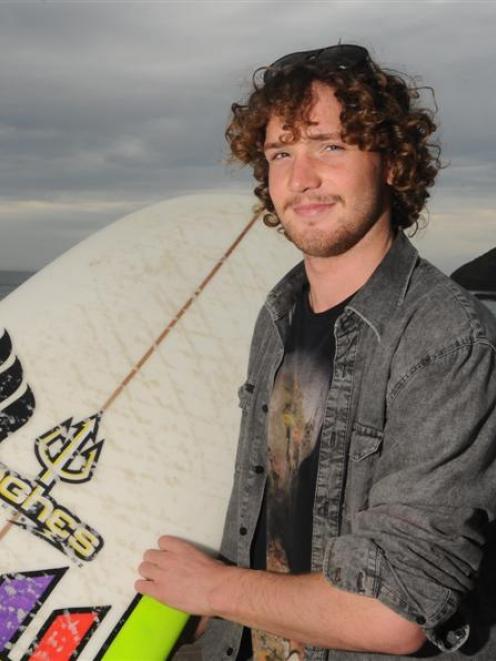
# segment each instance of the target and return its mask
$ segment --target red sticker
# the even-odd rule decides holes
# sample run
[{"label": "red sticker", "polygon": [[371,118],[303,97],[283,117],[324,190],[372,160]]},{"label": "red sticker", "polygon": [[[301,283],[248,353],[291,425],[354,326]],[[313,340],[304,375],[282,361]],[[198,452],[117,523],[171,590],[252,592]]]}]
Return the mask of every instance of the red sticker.
[{"label": "red sticker", "polygon": [[56,610],[49,617],[31,646],[27,656],[30,661],[64,661],[77,658],[94,631],[109,609],[108,607],[99,607],[95,608],[76,608]]}]

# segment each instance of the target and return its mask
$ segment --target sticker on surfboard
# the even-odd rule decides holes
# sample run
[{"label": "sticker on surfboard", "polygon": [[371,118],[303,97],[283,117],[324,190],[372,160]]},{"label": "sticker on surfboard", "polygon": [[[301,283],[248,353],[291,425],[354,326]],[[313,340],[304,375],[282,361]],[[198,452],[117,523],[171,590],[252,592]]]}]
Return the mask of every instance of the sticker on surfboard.
[{"label": "sticker on surfboard", "polygon": [[90,562],[100,550],[104,543],[102,536],[88,524],[80,520],[76,513],[72,512],[53,496],[52,489],[58,481],[77,484],[90,480],[97,464],[104,440],[98,440],[98,431],[100,415],[96,414],[74,424],[71,418],[35,439],[34,450],[41,467],[40,473],[34,478],[17,473],[0,462],[0,498],[3,504],[11,508],[14,513],[11,523],[27,530],[79,562]]},{"label": "sticker on surfboard", "polygon": [[31,389],[28,384],[24,382],[24,373],[21,363],[13,351],[12,342],[9,333],[5,329],[0,339],[0,442],[4,440],[7,436],[23,426],[33,414],[35,406],[35,400]]}]

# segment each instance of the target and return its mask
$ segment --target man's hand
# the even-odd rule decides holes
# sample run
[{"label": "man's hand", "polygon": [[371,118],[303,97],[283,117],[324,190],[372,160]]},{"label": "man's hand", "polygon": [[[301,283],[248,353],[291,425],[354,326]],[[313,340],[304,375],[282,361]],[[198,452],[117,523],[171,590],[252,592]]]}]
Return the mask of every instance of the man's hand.
[{"label": "man's hand", "polygon": [[191,614],[209,616],[214,614],[210,602],[211,595],[227,577],[231,568],[220,561],[213,559],[190,544],[180,539],[170,536],[162,536],[158,542],[159,549],[151,549],[146,551],[138,570],[143,579],[136,581],[135,588],[138,592],[148,595],[168,605]]}]

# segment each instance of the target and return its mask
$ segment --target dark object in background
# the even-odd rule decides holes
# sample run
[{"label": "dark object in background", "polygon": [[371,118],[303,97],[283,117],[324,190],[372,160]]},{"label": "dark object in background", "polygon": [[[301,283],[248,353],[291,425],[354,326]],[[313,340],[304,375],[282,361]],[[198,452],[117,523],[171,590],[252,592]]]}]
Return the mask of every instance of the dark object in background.
[{"label": "dark object in background", "polygon": [[450,277],[478,298],[496,315],[496,249],[495,247],[482,255],[456,269]]}]

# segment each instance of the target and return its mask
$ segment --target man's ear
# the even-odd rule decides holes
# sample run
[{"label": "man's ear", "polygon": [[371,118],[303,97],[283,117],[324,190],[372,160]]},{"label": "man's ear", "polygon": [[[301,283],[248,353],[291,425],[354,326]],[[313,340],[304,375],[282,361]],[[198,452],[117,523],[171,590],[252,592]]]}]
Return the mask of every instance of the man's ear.
[{"label": "man's ear", "polygon": [[394,178],[395,172],[394,166],[386,157],[385,162],[384,171],[384,175],[385,183],[390,186],[392,186],[394,182]]}]

